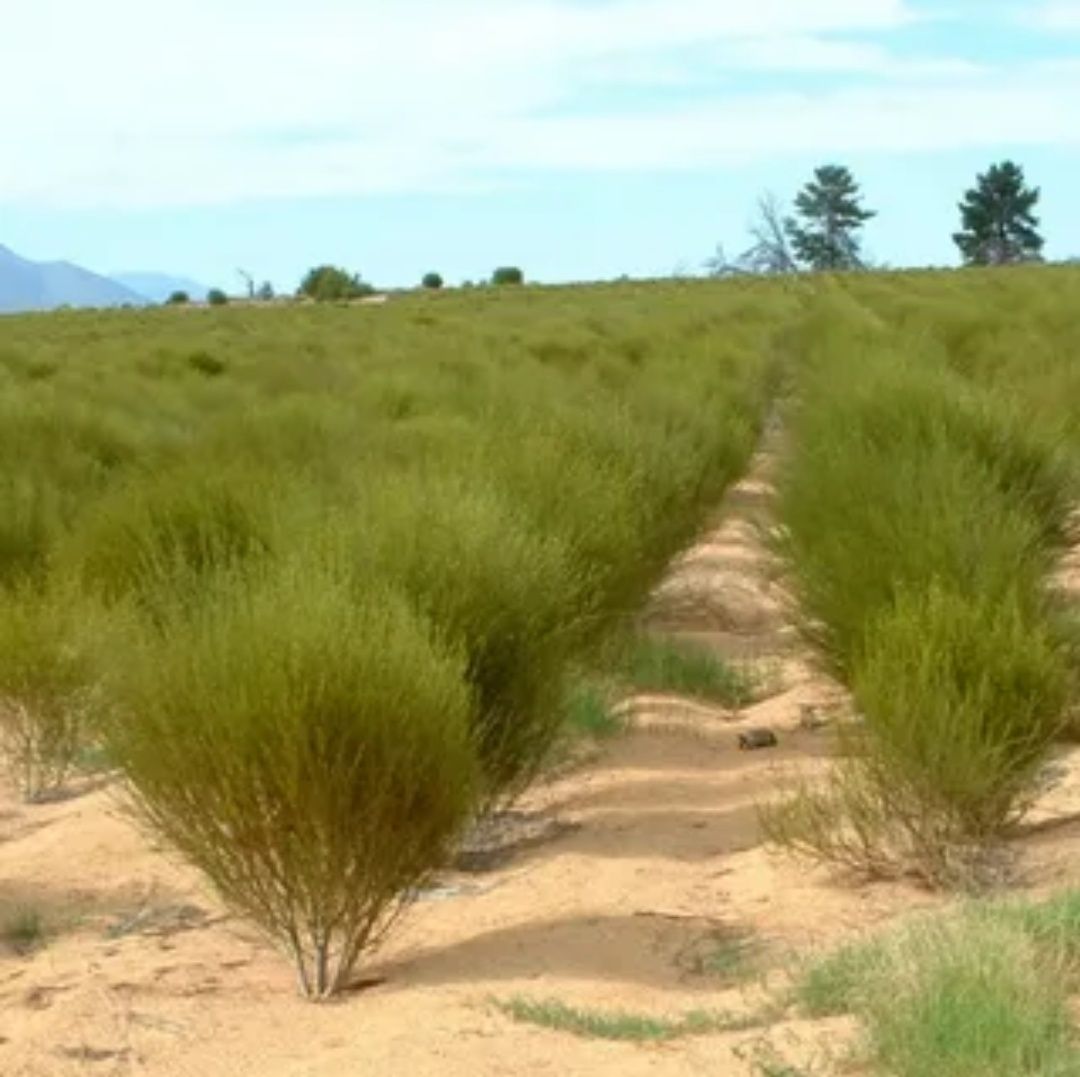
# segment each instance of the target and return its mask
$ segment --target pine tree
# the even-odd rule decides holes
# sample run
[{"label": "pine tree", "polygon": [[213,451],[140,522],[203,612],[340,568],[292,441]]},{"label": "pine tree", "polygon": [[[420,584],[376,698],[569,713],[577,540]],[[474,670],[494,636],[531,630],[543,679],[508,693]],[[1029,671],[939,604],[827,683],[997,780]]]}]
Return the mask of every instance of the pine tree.
[{"label": "pine tree", "polygon": [[786,226],[796,257],[811,269],[822,271],[836,271],[862,268],[858,233],[865,223],[877,214],[862,207],[860,189],[849,169],[843,166],[827,165],[815,170],[814,177],[796,197],[795,207],[799,220],[788,219]]},{"label": "pine tree", "polygon": [[953,237],[967,265],[995,266],[1040,260],[1044,241],[1038,231],[1039,221],[1033,211],[1040,198],[1040,189],[1026,187],[1023,170],[1010,160],[992,166],[989,171],[977,177],[976,186],[968,191],[960,205],[963,229]]}]

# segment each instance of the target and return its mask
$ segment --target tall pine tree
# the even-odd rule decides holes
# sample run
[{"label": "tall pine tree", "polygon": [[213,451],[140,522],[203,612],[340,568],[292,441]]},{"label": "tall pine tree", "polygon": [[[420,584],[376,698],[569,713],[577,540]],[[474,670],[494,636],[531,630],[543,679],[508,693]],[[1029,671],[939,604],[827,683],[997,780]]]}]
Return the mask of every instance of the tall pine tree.
[{"label": "tall pine tree", "polygon": [[786,225],[793,249],[800,262],[815,270],[836,271],[857,269],[862,267],[858,234],[866,222],[877,214],[862,207],[860,188],[848,168],[835,165],[826,165],[815,170],[814,177],[795,198],[796,219],[788,219]]},{"label": "tall pine tree", "polygon": [[967,265],[997,266],[1040,260],[1044,241],[1038,230],[1040,220],[1032,213],[1040,198],[1040,189],[1026,187],[1023,170],[1010,160],[992,166],[989,171],[977,177],[976,186],[968,191],[960,205],[963,229],[953,237]]}]

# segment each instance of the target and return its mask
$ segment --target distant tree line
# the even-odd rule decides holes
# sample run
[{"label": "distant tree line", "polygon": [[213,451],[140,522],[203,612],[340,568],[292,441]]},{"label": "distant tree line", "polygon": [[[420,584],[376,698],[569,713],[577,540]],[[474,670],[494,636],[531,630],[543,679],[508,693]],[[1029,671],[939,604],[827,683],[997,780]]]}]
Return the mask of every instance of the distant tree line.
[{"label": "distant tree line", "polygon": [[[377,289],[360,275],[330,264],[324,264],[308,269],[295,292],[296,297],[322,302],[346,301],[374,295]],[[481,287],[487,284],[496,287],[520,286],[526,282],[523,271],[518,266],[502,266],[495,269],[488,282],[481,282]],[[244,271],[239,271],[245,282],[248,301],[270,302],[276,298],[272,283],[266,280],[256,288],[254,279]],[[445,284],[443,276],[432,270],[422,277],[421,288],[431,291],[441,290]],[[206,302],[212,306],[224,306],[230,302],[229,296],[221,288],[213,288],[207,293]],[[191,303],[192,299],[187,291],[173,291],[165,301],[166,305],[180,306]],[[467,280],[462,283],[463,288],[477,287],[472,281]]]},{"label": "distant tree line", "polygon": [[[862,229],[878,214],[864,206],[861,188],[848,167],[828,163],[816,169],[812,177],[796,195],[790,214],[774,194],[767,193],[759,199],[749,230],[752,244],[732,260],[720,245],[704,265],[710,276],[793,274],[802,271],[849,271],[869,268],[862,251]],[[1035,211],[1041,196],[1040,188],[1028,186],[1022,167],[1007,159],[978,176],[959,204],[960,229],[951,236],[967,266],[998,266],[1042,261],[1044,241]],[[377,289],[358,274],[327,263],[310,269],[302,279],[295,295],[321,302],[345,301],[372,295]],[[518,266],[499,266],[486,282],[462,281],[462,288],[522,286],[526,278]],[[242,270],[249,300],[272,301],[276,295],[269,280],[256,287],[254,277]],[[446,284],[440,272],[424,273],[419,286],[426,291],[440,291]],[[217,306],[230,302],[225,292],[216,288],[207,293],[207,303]],[[190,302],[187,292],[176,291],[165,301],[172,306]]]},{"label": "distant tree line", "polygon": [[[358,274],[351,274],[346,270],[325,264],[309,270],[300,285],[296,295],[319,301],[336,301],[360,298],[374,294],[377,289]],[[515,266],[503,266],[495,269],[490,278],[490,285],[498,287],[523,285],[525,278],[522,270]],[[430,271],[423,275],[420,285],[423,290],[438,291],[445,287],[444,277],[439,272]],[[470,281],[465,281],[462,286],[467,288],[475,285]]]},{"label": "distant tree line", "polygon": [[[776,197],[770,193],[760,198],[750,230],[753,245],[731,261],[720,246],[705,267],[713,277],[743,274],[772,275],[808,271],[848,271],[868,268],[861,249],[861,230],[877,213],[864,207],[860,187],[848,168],[830,163],[816,169],[812,178],[795,197],[793,214],[787,214]],[[1040,198],[1040,190],[1027,185],[1022,167],[1007,160],[980,174],[959,205],[961,227],[952,237],[966,266],[997,266],[1041,261],[1044,243],[1034,211]]]}]

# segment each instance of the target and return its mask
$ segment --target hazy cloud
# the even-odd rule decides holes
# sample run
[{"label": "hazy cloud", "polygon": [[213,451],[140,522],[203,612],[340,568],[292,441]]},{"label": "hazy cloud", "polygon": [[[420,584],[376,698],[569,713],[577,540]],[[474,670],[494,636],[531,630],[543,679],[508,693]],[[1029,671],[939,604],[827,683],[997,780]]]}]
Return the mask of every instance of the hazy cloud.
[{"label": "hazy cloud", "polygon": [[[483,189],[506,171],[693,168],[796,151],[909,151],[1011,143],[1075,143],[1080,137],[1080,72],[1011,71],[1007,91],[999,73],[947,56],[901,57],[889,48],[890,34],[917,19],[905,0],[759,0],[739,5],[710,0],[608,0],[604,4],[545,0],[310,0],[303,8],[291,0],[189,0],[166,21],[143,0],[39,0],[6,14],[0,51],[0,200],[57,204],[158,205],[269,197]],[[784,79],[785,92],[763,92],[759,76]],[[1080,5],[1058,3],[1042,13],[1057,20]]]}]

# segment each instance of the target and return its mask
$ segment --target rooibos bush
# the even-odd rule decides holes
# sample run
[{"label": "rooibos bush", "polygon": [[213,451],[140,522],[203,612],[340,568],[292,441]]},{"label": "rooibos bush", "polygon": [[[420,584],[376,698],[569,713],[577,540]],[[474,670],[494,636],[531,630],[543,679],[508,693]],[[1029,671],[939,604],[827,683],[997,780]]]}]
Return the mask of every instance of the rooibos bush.
[{"label": "rooibos bush", "polygon": [[194,466],[182,467],[151,477],[146,475],[105,495],[89,512],[81,528],[60,546],[60,563],[71,569],[86,590],[108,602],[132,596],[147,606],[160,600],[165,590],[197,597],[199,578],[222,567],[234,565],[266,551],[269,543],[268,505],[251,474],[209,473]]},{"label": "rooibos bush", "polygon": [[810,635],[833,671],[852,687],[866,726],[842,742],[847,751],[824,788],[805,788],[787,805],[766,810],[766,828],[775,839],[805,852],[876,872],[913,869],[933,881],[970,881],[986,850],[1023,806],[1034,771],[1063,722],[1069,691],[1065,637],[1046,591],[1055,545],[1063,530],[1070,478],[1052,441],[1029,436],[1002,404],[984,399],[936,364],[934,352],[902,351],[881,326],[831,307],[831,317],[816,332],[779,504],[784,540]]},{"label": "rooibos bush", "polygon": [[94,679],[85,644],[87,628],[73,595],[34,586],[24,585],[0,593],[0,759],[28,801],[39,800],[60,788],[71,771],[81,750]]},{"label": "rooibos bush", "polygon": [[325,998],[346,986],[361,956],[377,939],[411,892],[443,859],[447,845],[472,809],[475,784],[475,757],[468,726],[468,696],[459,655],[435,641],[430,623],[414,614],[403,598],[373,583],[359,600],[340,574],[310,560],[236,575],[211,603],[179,612],[152,631],[136,631],[123,650],[114,688],[119,707],[105,725],[108,748],[126,773],[141,818],[206,874],[229,906],[253,921],[294,958],[301,991],[310,998]]},{"label": "rooibos bush", "polygon": [[563,544],[557,538],[534,531],[510,503],[485,483],[445,479],[436,484],[420,483],[388,489],[368,509],[380,522],[375,555],[380,574],[398,581],[404,590],[460,649],[464,660],[463,674],[471,695],[471,722],[484,777],[486,801],[492,802],[517,794],[543,764],[561,729],[560,696],[565,665],[577,650],[588,627],[582,624],[582,598],[589,581],[579,578]]},{"label": "rooibos bush", "polygon": [[952,841],[995,835],[1012,816],[1052,740],[1061,731],[1069,686],[1066,659],[1059,640],[1020,601],[996,596],[961,595],[932,584],[924,593],[905,595],[871,627],[866,653],[852,687],[896,791],[906,790],[909,799],[939,820],[942,847]]}]

